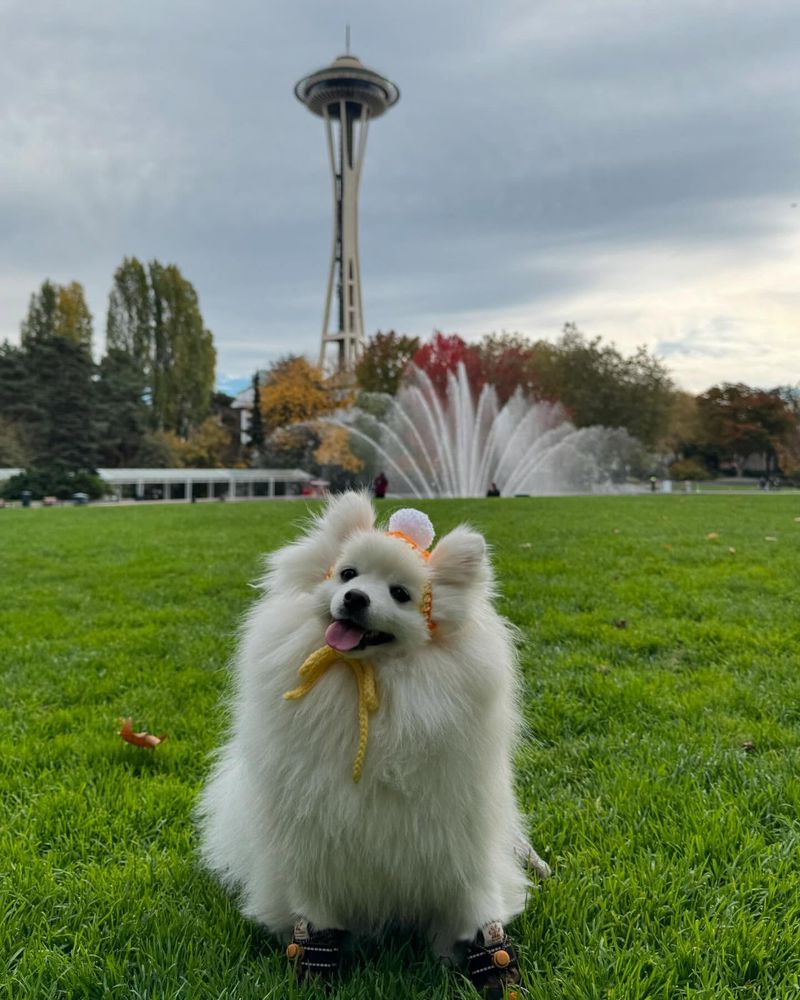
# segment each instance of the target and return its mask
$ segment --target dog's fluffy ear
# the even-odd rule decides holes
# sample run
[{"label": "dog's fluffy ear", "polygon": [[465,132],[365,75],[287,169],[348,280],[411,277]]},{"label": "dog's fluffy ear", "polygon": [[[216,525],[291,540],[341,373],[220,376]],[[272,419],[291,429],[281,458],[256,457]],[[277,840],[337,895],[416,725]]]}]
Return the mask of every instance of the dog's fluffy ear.
[{"label": "dog's fluffy ear", "polygon": [[375,512],[366,492],[347,492],[330,498],[314,529],[335,540],[338,548],[352,533],[368,530],[374,526]]},{"label": "dog's fluffy ear", "polygon": [[434,585],[437,583],[454,586],[468,586],[491,579],[491,572],[485,540],[481,535],[465,526],[460,526],[443,537],[431,554],[429,562],[432,573]]},{"label": "dog's fluffy ear", "polygon": [[307,591],[320,582],[338,557],[344,543],[352,534],[372,528],[375,518],[375,512],[366,493],[349,492],[329,499],[321,514],[317,516],[308,530],[294,542],[272,553],[267,560],[267,572],[262,582],[263,586],[271,589],[280,587],[285,590]]}]

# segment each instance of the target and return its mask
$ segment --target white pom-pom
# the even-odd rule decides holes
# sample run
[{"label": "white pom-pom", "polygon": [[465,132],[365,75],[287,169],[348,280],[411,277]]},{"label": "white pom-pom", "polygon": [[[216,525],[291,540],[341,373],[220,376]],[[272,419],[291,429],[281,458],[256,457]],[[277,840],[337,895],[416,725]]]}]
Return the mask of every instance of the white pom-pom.
[{"label": "white pom-pom", "polygon": [[434,538],[435,532],[429,517],[421,511],[411,508],[405,508],[397,511],[391,515],[389,522],[389,532],[396,531],[401,532],[409,537],[423,550],[428,549]]}]

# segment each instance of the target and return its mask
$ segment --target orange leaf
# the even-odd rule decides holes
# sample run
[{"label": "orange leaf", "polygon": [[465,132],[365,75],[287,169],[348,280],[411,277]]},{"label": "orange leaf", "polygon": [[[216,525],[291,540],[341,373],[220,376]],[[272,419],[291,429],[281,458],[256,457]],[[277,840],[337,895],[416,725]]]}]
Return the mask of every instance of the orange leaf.
[{"label": "orange leaf", "polygon": [[123,740],[136,746],[154,749],[166,739],[166,735],[156,736],[145,731],[139,732],[133,732],[132,717],[119,720],[121,727],[119,731],[119,735]]}]

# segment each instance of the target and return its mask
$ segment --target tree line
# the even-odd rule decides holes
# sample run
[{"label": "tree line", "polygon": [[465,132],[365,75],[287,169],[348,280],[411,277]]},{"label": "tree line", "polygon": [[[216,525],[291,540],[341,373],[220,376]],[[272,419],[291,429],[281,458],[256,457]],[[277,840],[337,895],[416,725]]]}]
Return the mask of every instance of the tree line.
[{"label": "tree line", "polygon": [[209,437],[220,440],[212,413],[216,358],[212,334],[204,325],[195,289],[174,264],[165,265],[155,260],[146,265],[134,257],[125,258],[113,276],[107,314],[105,352],[98,363],[92,358],[93,320],[79,282],[61,285],[45,280],[33,295],[21,327],[20,344],[0,344],[0,466],[24,468],[24,472],[5,484],[5,495],[16,496],[23,489],[63,497],[80,490],[96,495],[103,491],[95,469],[102,467],[178,464],[175,456],[194,451],[201,459]]},{"label": "tree line", "polygon": [[493,385],[502,404],[518,391],[531,400],[560,401],[575,425],[624,428],[647,449],[652,472],[682,479],[744,473],[755,454],[755,473],[800,480],[800,391],[788,386],[765,389],[721,383],[696,396],[677,389],[666,365],[642,346],[629,355],[567,323],[556,341],[532,340],[519,334],[490,334],[475,342],[437,332],[426,341],[392,331],[375,333],[358,362],[355,386],[327,377],[303,356],[289,355],[253,375],[249,441],[243,446],[231,397],[214,392],[215,352],[212,333],[205,327],[195,289],[175,265],[129,257],[114,272],[107,308],[104,352],[98,363],[92,359],[93,321],[80,283],[59,285],[47,280],[31,297],[18,345],[0,344],[0,466],[19,466],[26,471],[4,487],[8,497],[27,487],[36,494],[66,496],[80,488],[95,495],[103,489],[95,474],[98,467],[135,467],[253,465],[302,468],[340,487],[368,479],[373,470],[343,429],[322,419],[350,405],[374,406],[375,394],[397,395],[410,364],[426,371],[438,393],[447,394],[448,374],[463,364],[476,395],[485,383]]},{"label": "tree line", "polygon": [[494,385],[501,405],[517,390],[532,400],[560,401],[577,428],[598,425],[628,430],[648,450],[651,473],[678,479],[704,479],[722,475],[754,474],[800,481],[800,390],[787,385],[766,390],[741,384],[719,384],[696,396],[678,389],[666,365],[642,346],[627,356],[614,345],[585,335],[569,322],[555,341],[533,341],[519,334],[490,334],[475,342],[437,332],[427,341],[389,331],[376,333],[369,341],[356,369],[357,387],[349,396],[326,382],[323,373],[299,355],[286,357],[258,375],[254,383],[256,422],[252,429],[256,453],[269,464],[299,466],[342,485],[370,474],[363,455],[355,454],[347,436],[319,419],[355,403],[365,404],[364,393],[396,395],[411,363],[426,372],[441,395],[447,392],[448,374],[463,363],[475,394],[487,383]]}]

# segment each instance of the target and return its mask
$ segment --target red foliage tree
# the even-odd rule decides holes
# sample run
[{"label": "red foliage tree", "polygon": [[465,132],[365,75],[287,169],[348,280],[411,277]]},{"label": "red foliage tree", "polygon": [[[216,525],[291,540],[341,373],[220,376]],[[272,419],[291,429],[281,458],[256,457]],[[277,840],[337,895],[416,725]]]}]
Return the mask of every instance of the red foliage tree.
[{"label": "red foliage tree", "polygon": [[706,453],[710,452],[718,465],[732,464],[740,476],[750,455],[760,454],[766,458],[766,472],[773,472],[778,466],[778,450],[791,436],[797,424],[790,408],[777,390],[766,391],[741,384],[724,384],[712,387],[697,398],[699,414]]},{"label": "red foliage tree", "polygon": [[442,397],[446,396],[448,373],[456,371],[459,362],[463,362],[473,392],[478,393],[485,382],[479,349],[474,345],[469,345],[457,334],[446,335],[437,330],[430,341],[419,348],[412,357],[412,363],[428,375],[437,391]]},{"label": "red foliage tree", "polygon": [[483,381],[494,386],[501,405],[505,404],[518,388],[530,399],[555,399],[552,394],[545,392],[542,381],[542,372],[553,352],[552,346],[543,342],[533,342],[518,334],[488,334],[477,344]]}]

